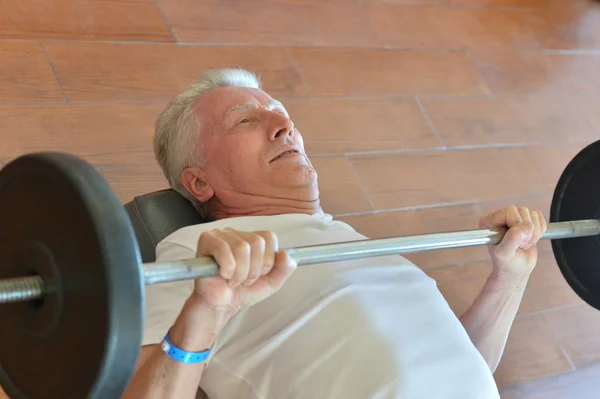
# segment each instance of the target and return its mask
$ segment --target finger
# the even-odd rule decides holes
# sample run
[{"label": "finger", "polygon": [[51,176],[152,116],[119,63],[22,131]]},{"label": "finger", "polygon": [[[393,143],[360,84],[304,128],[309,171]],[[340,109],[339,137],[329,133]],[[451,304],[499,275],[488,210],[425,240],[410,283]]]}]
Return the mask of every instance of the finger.
[{"label": "finger", "polygon": [[248,272],[246,277],[242,282],[243,285],[247,286],[251,285],[260,277],[264,262],[265,245],[266,245],[265,239],[260,235],[250,232],[241,232],[237,231],[236,234],[250,245],[250,259]]},{"label": "finger", "polygon": [[521,218],[526,234],[526,235],[523,239],[527,241],[521,245],[521,248],[528,249],[535,244],[534,240],[535,226],[532,216],[531,211],[526,207],[518,207],[517,209]]},{"label": "finger", "polygon": [[531,211],[531,217],[533,225],[533,231],[532,236],[529,242],[529,244],[523,249],[528,249],[537,244],[542,234],[541,224],[540,219],[539,213],[537,211],[533,211],[532,213]]},{"label": "finger", "polygon": [[521,219],[521,223],[528,223],[526,222],[532,223],[532,216],[530,211],[529,208],[525,207],[518,207],[517,209],[520,217]]},{"label": "finger", "polygon": [[519,224],[507,230],[507,231],[500,243],[497,244],[495,251],[497,257],[510,262],[514,257],[518,249],[528,243],[532,229],[529,229],[526,224]]},{"label": "finger", "polygon": [[261,275],[265,275],[269,273],[273,267],[275,262],[276,254],[279,250],[278,245],[278,241],[277,237],[273,232],[267,231],[257,231],[256,234],[260,235],[265,241],[265,246],[263,263],[261,273]]},{"label": "finger", "polygon": [[544,215],[542,211],[537,211],[539,215],[540,218],[541,230],[543,236],[547,231],[547,222]]},{"label": "finger", "polygon": [[217,230],[203,232],[200,236],[198,242],[196,255],[197,257],[208,256],[212,256],[219,267],[219,273],[221,277],[228,280],[232,277],[236,267],[236,261],[230,247],[229,243],[219,235]]},{"label": "finger", "polygon": [[490,213],[484,217],[480,221],[480,227],[485,228],[492,229],[502,227],[507,227],[509,228],[523,221],[519,211],[516,206],[511,206]]},{"label": "finger", "polygon": [[220,230],[218,233],[228,244],[235,259],[235,269],[229,282],[231,287],[238,287],[247,277],[249,272],[251,260],[251,247],[249,243],[242,238],[240,232],[235,231],[231,230]]},{"label": "finger", "polygon": [[297,263],[290,257],[286,251],[282,250],[276,253],[275,261],[274,265],[272,269],[264,278],[266,278],[269,285],[273,291],[278,290],[293,273],[297,267]]}]

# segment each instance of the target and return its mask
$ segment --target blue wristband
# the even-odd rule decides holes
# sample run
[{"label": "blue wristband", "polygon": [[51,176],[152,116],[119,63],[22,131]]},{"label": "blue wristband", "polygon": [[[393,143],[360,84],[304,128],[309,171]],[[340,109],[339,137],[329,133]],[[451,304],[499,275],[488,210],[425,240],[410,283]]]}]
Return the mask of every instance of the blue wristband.
[{"label": "blue wristband", "polygon": [[169,339],[167,333],[161,345],[163,351],[169,356],[174,359],[182,363],[189,364],[195,364],[203,362],[209,357],[212,348],[202,352],[188,352],[181,349],[173,345]]}]

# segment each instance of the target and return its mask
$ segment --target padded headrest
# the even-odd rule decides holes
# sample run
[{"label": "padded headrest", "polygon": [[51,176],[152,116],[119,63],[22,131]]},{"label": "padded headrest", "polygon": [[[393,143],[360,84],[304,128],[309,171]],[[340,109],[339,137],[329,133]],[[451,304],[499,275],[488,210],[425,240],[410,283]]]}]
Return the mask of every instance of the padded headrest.
[{"label": "padded headrest", "polygon": [[188,226],[206,222],[188,200],[172,189],[165,189],[136,197],[124,206],[131,219],[137,238],[143,263],[154,262],[156,257],[156,247],[160,241],[178,229]]}]

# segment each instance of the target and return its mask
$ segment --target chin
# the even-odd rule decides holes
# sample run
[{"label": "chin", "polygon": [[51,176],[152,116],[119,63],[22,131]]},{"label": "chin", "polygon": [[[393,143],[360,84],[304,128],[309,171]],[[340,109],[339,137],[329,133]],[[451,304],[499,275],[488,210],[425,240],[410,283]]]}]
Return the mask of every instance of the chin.
[{"label": "chin", "polygon": [[316,171],[312,166],[304,165],[298,165],[294,170],[284,174],[281,174],[278,179],[283,186],[291,187],[296,188],[310,188],[318,186],[318,175]]}]

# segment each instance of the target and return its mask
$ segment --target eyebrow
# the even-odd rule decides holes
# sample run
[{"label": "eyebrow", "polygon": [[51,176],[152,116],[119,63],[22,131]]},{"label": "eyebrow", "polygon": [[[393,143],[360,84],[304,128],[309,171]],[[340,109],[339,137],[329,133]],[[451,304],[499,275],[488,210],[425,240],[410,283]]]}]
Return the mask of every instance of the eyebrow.
[{"label": "eyebrow", "polygon": [[[251,103],[245,103],[247,104],[242,104],[234,106],[230,108],[226,111],[226,115],[230,113],[247,109],[257,108],[259,107],[255,104]],[[279,107],[283,108],[285,111],[285,108],[281,102],[275,99],[271,99],[267,108],[271,110],[274,108]]]}]

